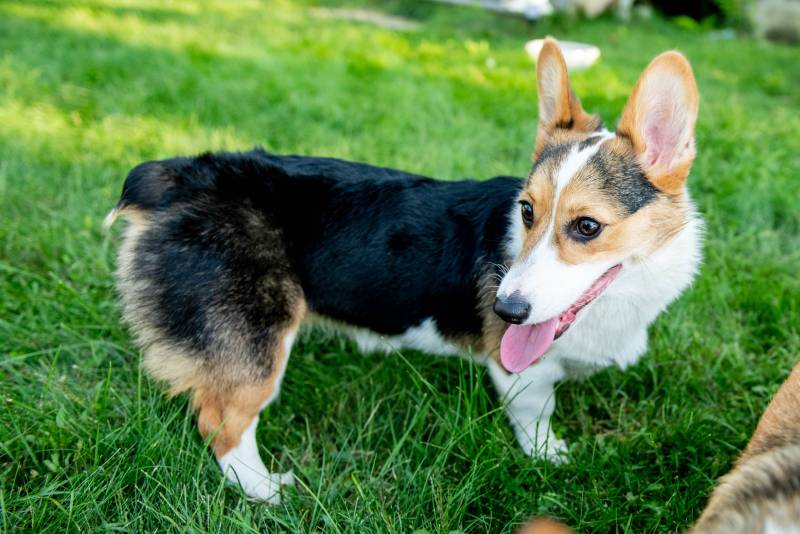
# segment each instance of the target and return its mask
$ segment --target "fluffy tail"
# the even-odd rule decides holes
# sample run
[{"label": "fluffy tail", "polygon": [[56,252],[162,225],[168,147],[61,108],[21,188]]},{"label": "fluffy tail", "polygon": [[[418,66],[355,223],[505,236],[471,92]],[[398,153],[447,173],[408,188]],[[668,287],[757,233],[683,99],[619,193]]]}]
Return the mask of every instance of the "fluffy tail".
[{"label": "fluffy tail", "polygon": [[103,220],[103,226],[107,229],[111,227],[120,215],[136,212],[145,212],[165,208],[181,198],[186,197],[190,190],[205,186],[208,179],[200,173],[185,173],[190,158],[174,158],[172,159],[146,162],[138,165],[130,171],[124,183],[120,199],[117,204]]},{"label": "fluffy tail", "polygon": [[102,224],[104,230],[109,230],[119,216],[120,212],[118,207],[114,207],[104,218]]}]

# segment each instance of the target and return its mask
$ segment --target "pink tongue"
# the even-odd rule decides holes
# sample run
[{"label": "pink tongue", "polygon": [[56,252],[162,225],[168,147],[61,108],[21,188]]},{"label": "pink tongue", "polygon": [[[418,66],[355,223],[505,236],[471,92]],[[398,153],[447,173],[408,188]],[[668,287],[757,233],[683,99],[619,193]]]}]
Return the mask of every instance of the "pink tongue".
[{"label": "pink tongue", "polygon": [[508,372],[518,373],[526,369],[546,352],[553,342],[560,318],[556,317],[541,323],[530,325],[509,325],[502,339],[500,349],[501,362]]}]

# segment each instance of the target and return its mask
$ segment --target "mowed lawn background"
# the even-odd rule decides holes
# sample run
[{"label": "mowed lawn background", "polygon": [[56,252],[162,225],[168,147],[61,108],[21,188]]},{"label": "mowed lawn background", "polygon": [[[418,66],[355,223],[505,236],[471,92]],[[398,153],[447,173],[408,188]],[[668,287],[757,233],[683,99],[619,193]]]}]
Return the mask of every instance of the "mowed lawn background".
[{"label": "mowed lawn background", "polygon": [[[2,0],[0,10],[0,531],[73,531],[510,532],[530,514],[551,514],[586,532],[668,532],[694,521],[717,477],[728,470],[769,399],[800,354],[800,175],[800,49],[749,40],[714,40],[708,33],[656,19],[624,25],[611,19],[589,22],[561,18],[532,25],[514,18],[421,2],[376,2],[356,5],[415,18],[419,31],[401,32],[337,18],[302,2],[214,2]],[[598,111],[613,125],[639,73],[656,53],[677,47],[690,57],[702,92],[697,159],[688,185],[707,223],[705,262],[697,282],[652,328],[649,353],[631,370],[611,370],[559,388],[555,428],[571,444],[571,462],[558,467],[529,459],[517,446],[484,369],[458,359],[438,359],[409,351],[389,357],[363,356],[347,341],[313,332],[294,348],[279,401],[267,410],[257,431],[263,454],[272,470],[293,469],[298,480],[278,508],[249,503],[237,489],[223,485],[215,462],[198,435],[186,398],[169,399],[138,368],[139,354],[120,321],[111,278],[120,228],[104,234],[99,223],[116,201],[127,170],[143,160],[258,145],[273,151],[350,158],[447,179],[528,173],[536,123],[535,68],[523,51],[525,40],[547,34],[599,44],[604,54],[598,66],[572,76],[586,109]],[[329,2],[327,9],[355,6]]]}]

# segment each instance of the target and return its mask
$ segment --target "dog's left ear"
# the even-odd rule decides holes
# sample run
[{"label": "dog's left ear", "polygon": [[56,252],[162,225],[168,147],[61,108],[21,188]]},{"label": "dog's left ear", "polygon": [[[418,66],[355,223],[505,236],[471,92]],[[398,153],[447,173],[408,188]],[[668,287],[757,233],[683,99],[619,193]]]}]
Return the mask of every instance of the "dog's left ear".
[{"label": "dog's left ear", "polygon": [[690,64],[681,53],[672,51],[661,54],[654,59],[641,76],[623,112],[617,131],[618,135],[628,136],[646,176],[656,188],[668,193],[679,193],[682,189],[689,172],[695,153],[694,129],[698,112],[699,100],[697,87]]},{"label": "dog's left ear", "polygon": [[586,113],[583,109],[579,100],[571,86],[565,61],[560,48],[555,39],[547,37],[537,59],[537,79],[539,119],[535,151],[533,156],[534,162],[547,143],[549,137],[558,129],[591,132],[597,130],[601,124],[599,117]]}]

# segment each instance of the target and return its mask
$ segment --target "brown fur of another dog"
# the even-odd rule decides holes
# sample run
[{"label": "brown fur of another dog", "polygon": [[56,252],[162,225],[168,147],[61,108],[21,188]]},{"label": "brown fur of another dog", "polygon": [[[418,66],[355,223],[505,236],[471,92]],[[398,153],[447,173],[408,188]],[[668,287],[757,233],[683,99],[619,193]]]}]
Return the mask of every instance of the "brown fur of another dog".
[{"label": "brown fur of another dog", "polygon": [[[732,471],[723,477],[711,496],[707,506],[695,526],[689,530],[687,534],[745,534],[768,533],[795,534],[800,533],[800,364],[797,364],[789,377],[781,387],[763,414],[751,439]],[[537,519],[522,526],[518,534],[567,534],[573,531],[564,525],[548,519]]]}]

